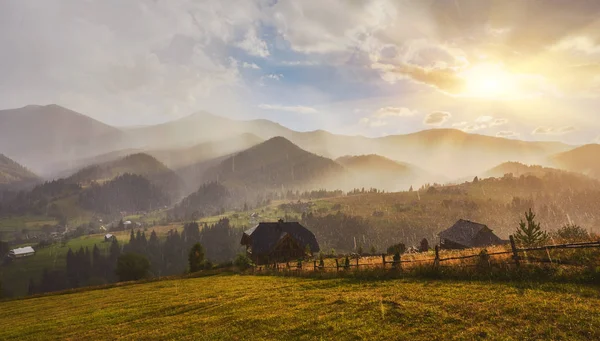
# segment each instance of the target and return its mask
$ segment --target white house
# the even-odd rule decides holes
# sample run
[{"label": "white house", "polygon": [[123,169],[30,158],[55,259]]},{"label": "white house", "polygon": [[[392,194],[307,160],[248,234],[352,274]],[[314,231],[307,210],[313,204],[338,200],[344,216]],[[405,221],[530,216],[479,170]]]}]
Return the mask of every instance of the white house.
[{"label": "white house", "polygon": [[17,248],[9,251],[9,257],[14,258],[18,258],[30,256],[35,254],[35,250],[30,246],[26,246],[26,247]]},{"label": "white house", "polygon": [[127,220],[128,221],[124,221],[123,223],[125,227],[129,227],[132,223],[131,221]]},{"label": "white house", "polygon": [[115,236],[111,234],[107,234],[104,236],[104,240],[105,242],[112,241],[112,240]]}]

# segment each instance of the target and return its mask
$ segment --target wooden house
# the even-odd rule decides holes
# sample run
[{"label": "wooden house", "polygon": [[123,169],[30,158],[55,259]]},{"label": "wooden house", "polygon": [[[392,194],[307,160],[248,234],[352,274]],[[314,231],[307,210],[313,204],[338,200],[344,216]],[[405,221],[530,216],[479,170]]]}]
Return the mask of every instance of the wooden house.
[{"label": "wooden house", "polygon": [[306,256],[307,250],[311,253],[320,251],[318,243],[313,233],[297,222],[284,222],[280,220],[277,222],[262,222],[250,229],[244,231],[240,244],[246,246],[247,254],[250,259],[256,264],[268,264],[276,262],[281,262],[292,261]]},{"label": "wooden house", "polygon": [[477,247],[481,247],[504,244],[505,242],[493,233],[486,225],[466,220],[460,219],[451,227],[439,233],[438,235],[440,239],[440,247],[444,249],[461,249]]}]

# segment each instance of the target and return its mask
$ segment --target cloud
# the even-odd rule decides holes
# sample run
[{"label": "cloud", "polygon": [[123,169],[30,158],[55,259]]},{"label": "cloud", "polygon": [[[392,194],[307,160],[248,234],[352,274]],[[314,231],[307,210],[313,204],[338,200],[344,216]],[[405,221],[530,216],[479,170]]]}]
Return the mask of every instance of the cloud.
[{"label": "cloud", "polygon": [[265,77],[263,78],[271,79],[279,81],[284,78],[283,74],[269,74],[262,77]]},{"label": "cloud", "polygon": [[465,84],[464,79],[459,76],[454,70],[446,68],[426,67],[404,63],[397,65],[378,63],[374,63],[370,66],[374,69],[379,71],[382,78],[392,85],[401,79],[411,79],[417,82],[432,86],[442,91],[452,94],[459,94],[464,88]]},{"label": "cloud", "polygon": [[496,135],[497,137],[506,138],[516,138],[520,135],[519,134],[513,131],[499,131]]},{"label": "cloud", "polygon": [[532,133],[534,135],[563,135],[569,133],[570,133],[576,130],[576,128],[572,126],[565,126],[563,127],[539,127],[535,129]]},{"label": "cloud", "polygon": [[439,126],[443,124],[452,116],[450,113],[446,112],[432,112],[426,116],[423,122],[424,124],[428,125]]},{"label": "cloud", "polygon": [[491,127],[504,125],[508,123],[508,120],[503,118],[498,118],[489,123],[490,128]]},{"label": "cloud", "polygon": [[360,125],[365,125],[372,128],[387,126],[390,123],[385,120],[373,118],[365,117],[364,117],[359,120]]},{"label": "cloud", "polygon": [[475,122],[480,123],[485,123],[489,122],[493,120],[493,117],[491,116],[479,116],[475,121]]},{"label": "cloud", "polygon": [[462,130],[466,132],[471,132],[487,128],[487,125],[483,124],[472,124],[467,126]]},{"label": "cloud", "polygon": [[375,117],[381,118],[388,117],[406,117],[413,116],[417,113],[416,112],[404,107],[394,107],[388,106],[390,107],[383,107],[377,110],[373,115]]},{"label": "cloud", "polygon": [[260,103],[259,108],[266,110],[270,110],[283,111],[298,113],[303,114],[311,114],[318,113],[318,111],[314,108],[306,106],[293,106],[275,105],[265,104],[261,104]]},{"label": "cloud", "polygon": [[253,63],[243,62],[242,67],[248,69],[260,69],[260,68],[257,64]]},{"label": "cloud", "polygon": [[556,51],[566,51],[577,52],[591,55],[594,54],[600,54],[600,44],[596,44],[591,38],[584,36],[576,36],[572,37],[569,37],[562,40],[553,46],[549,49]]},{"label": "cloud", "polygon": [[244,40],[243,40],[235,45],[251,55],[265,58],[269,56],[270,54],[269,50],[267,46],[267,43],[259,38],[258,37],[254,29],[250,29],[246,34]]}]

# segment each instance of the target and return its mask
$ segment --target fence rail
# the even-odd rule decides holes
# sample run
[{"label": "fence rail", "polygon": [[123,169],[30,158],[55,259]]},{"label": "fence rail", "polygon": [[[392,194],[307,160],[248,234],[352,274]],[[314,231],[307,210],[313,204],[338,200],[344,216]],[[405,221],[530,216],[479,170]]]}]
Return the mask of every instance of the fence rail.
[{"label": "fence rail", "polygon": [[[358,269],[362,267],[373,268],[388,268],[388,263],[390,269],[401,269],[403,265],[429,263],[436,267],[451,267],[454,265],[443,265],[439,263],[451,261],[475,259],[479,258],[488,260],[492,257],[506,255],[510,255],[513,262],[516,267],[521,266],[521,261],[567,265],[582,266],[583,264],[569,260],[563,260],[559,258],[553,259],[550,254],[550,250],[555,250],[559,249],[568,250],[590,248],[600,248],[600,241],[557,244],[531,247],[525,248],[517,248],[513,236],[510,236],[510,250],[493,252],[487,252],[487,249],[482,249],[477,253],[459,256],[440,257],[440,250],[439,246],[435,246],[435,257],[431,258],[415,259],[406,259],[407,255],[399,255],[396,259],[391,261],[386,259],[389,255],[383,254],[378,256],[370,255],[364,257],[355,254],[346,256],[340,256],[328,257],[325,259],[335,259],[335,265],[320,265],[318,260],[313,260],[309,262],[295,262],[296,266],[290,265],[290,262],[282,263],[274,263],[267,266],[255,267],[254,271],[261,271],[264,269],[296,271],[324,271],[328,270],[345,271],[353,268]],[[546,251],[547,258],[543,258],[527,255],[527,252],[534,252],[537,251]],[[371,258],[371,260],[378,258],[381,257],[379,263],[361,263],[361,259]],[[461,267],[477,266],[477,264],[460,264]],[[526,257],[521,257],[523,253]]]}]

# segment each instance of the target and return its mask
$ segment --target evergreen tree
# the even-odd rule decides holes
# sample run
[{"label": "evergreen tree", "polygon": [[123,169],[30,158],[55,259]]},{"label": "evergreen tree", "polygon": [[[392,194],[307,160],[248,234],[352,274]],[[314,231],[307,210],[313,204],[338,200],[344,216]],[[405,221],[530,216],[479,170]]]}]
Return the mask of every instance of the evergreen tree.
[{"label": "evergreen tree", "polygon": [[34,280],[32,279],[34,278],[30,278],[29,280],[28,291],[28,295],[32,295],[36,293],[36,289]]},{"label": "evergreen tree", "polygon": [[148,256],[151,266],[152,271],[155,275],[160,276],[162,268],[162,254],[159,240],[154,230],[152,232],[148,241],[147,252]]},{"label": "evergreen tree", "polygon": [[540,244],[544,242],[548,239],[548,235],[546,231],[541,230],[540,224],[535,221],[536,214],[535,216],[530,207],[529,212],[525,212],[526,222],[522,220],[520,221],[519,226],[514,236],[516,242],[522,245],[527,247],[536,245]]},{"label": "evergreen tree", "polygon": [[203,268],[204,256],[204,250],[201,244],[199,243],[195,243],[197,244],[194,244],[189,253],[188,258],[189,268],[190,272],[196,272],[202,269]]},{"label": "evergreen tree", "polygon": [[138,280],[146,277],[150,268],[150,263],[147,258],[141,255],[134,253],[126,253],[119,256],[117,262],[116,273],[120,281],[125,281]]}]

